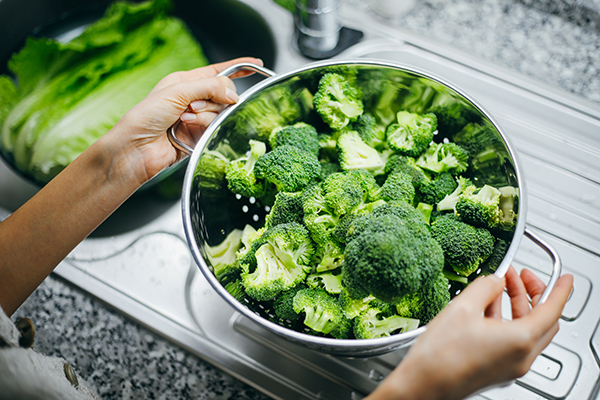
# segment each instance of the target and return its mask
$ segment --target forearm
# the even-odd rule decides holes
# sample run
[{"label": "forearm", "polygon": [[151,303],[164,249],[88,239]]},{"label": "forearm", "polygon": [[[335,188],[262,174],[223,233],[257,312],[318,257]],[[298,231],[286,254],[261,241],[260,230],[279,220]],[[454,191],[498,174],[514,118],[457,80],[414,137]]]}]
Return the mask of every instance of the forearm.
[{"label": "forearm", "polygon": [[0,304],[8,315],[12,314],[20,305],[69,253],[116,209],[140,184],[139,177],[127,175],[127,165],[124,161],[131,156],[124,150],[115,145],[111,137],[107,136],[105,140],[98,141],[72,163],[25,204],[0,224]]}]

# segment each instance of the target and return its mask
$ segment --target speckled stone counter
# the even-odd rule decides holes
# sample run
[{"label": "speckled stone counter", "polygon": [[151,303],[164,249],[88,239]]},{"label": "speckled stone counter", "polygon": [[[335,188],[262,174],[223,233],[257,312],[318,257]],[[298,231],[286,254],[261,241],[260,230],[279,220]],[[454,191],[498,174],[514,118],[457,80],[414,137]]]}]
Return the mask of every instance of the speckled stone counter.
[{"label": "speckled stone counter", "polygon": [[[12,317],[28,316],[35,322],[37,330],[35,348],[45,354],[65,357],[105,399],[266,399],[264,395],[129,320],[90,296],[51,275]],[[558,0],[416,0],[412,8],[397,15],[386,15],[384,20],[422,36],[473,54],[480,58],[503,66],[596,103],[600,103],[600,3],[595,0],[564,1]],[[349,5],[374,12],[367,0],[346,0]]]}]

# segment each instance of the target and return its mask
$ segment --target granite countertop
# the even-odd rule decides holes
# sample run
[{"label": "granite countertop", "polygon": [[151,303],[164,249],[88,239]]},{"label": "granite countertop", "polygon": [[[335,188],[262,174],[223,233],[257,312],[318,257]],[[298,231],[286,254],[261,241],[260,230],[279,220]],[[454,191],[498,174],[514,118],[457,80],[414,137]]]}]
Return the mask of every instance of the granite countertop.
[{"label": "granite countertop", "polygon": [[[37,331],[35,348],[45,354],[64,357],[89,382],[94,385],[103,399],[160,399],[164,398],[175,399],[267,399],[263,394],[174,345],[108,307],[103,303],[51,275],[14,315],[13,319],[27,316],[34,321]],[[594,103],[600,103],[600,1],[594,0],[416,0],[410,10],[382,16],[385,21],[422,36],[473,54],[486,61],[495,63],[571,93]],[[350,6],[363,8],[368,13],[376,13],[373,5],[363,0],[345,0]]]}]

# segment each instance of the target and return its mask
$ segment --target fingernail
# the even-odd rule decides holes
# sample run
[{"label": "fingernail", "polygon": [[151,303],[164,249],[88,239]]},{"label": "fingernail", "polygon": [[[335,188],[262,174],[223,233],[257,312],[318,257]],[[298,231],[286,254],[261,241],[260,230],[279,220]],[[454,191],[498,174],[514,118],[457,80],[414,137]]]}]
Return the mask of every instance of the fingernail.
[{"label": "fingernail", "polygon": [[195,111],[201,110],[205,108],[207,104],[208,103],[204,100],[199,100],[195,101],[190,104],[190,108]]},{"label": "fingernail", "polygon": [[196,114],[186,112],[181,115],[180,119],[185,122],[191,122],[195,120],[196,118]]},{"label": "fingernail", "polygon": [[236,102],[240,99],[239,98],[236,92],[228,88],[226,88],[226,95],[229,100],[233,102]]}]

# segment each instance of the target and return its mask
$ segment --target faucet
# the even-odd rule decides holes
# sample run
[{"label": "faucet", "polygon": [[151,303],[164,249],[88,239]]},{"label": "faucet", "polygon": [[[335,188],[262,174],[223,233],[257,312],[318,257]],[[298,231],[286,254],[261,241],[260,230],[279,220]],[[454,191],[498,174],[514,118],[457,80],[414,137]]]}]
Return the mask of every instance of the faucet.
[{"label": "faucet", "polygon": [[361,31],[342,26],[339,15],[339,9],[341,0],[295,0],[296,11],[294,16],[295,32],[299,51],[308,58],[315,59],[324,59],[332,57],[361,40],[364,34]]}]

